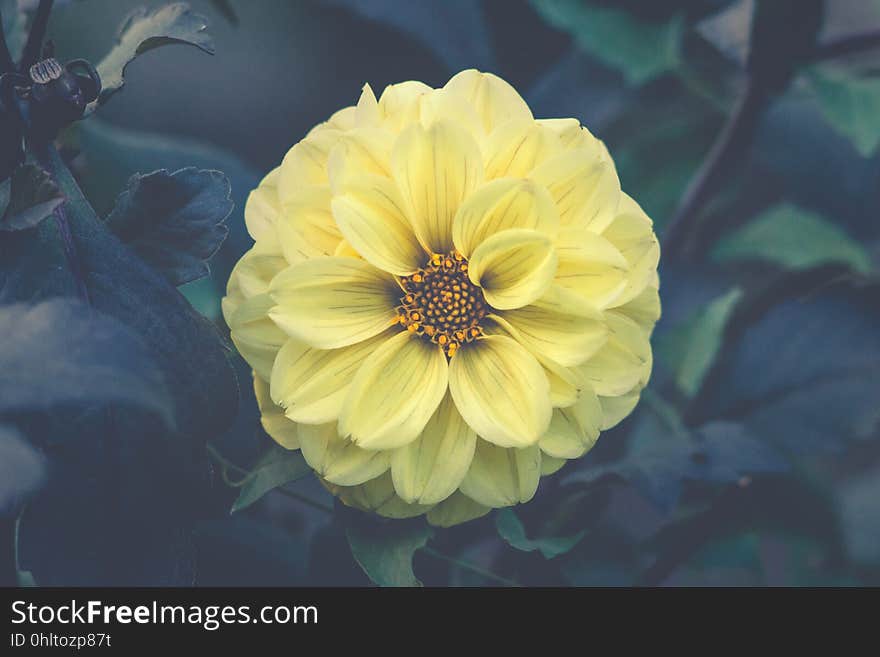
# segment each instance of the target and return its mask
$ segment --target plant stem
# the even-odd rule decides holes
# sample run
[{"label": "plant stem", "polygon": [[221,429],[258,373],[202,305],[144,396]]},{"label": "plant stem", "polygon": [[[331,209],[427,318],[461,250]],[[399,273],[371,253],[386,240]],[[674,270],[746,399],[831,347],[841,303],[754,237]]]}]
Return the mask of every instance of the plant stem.
[{"label": "plant stem", "polygon": [[[425,554],[437,559],[442,560],[491,580],[510,586],[520,586],[515,581],[493,573],[469,562],[446,555],[432,548],[425,546],[422,550]],[[289,498],[297,501],[329,515],[334,513],[333,507],[312,499],[308,497],[278,486],[274,491]],[[209,454],[225,467],[245,477],[251,476],[252,472],[233,463],[225,457],[212,445],[208,444],[207,449]]]},{"label": "plant stem", "polygon": [[750,80],[743,95],[703,163],[692,179],[663,237],[663,252],[666,257],[680,257],[686,253],[693,238],[693,230],[702,208],[716,192],[724,178],[728,174],[752,141],[769,95],[765,87]]},{"label": "plant stem", "polygon": [[29,68],[39,60],[41,53],[42,45],[45,38],[48,22],[51,12],[54,0],[40,0],[26,43],[24,47],[21,60],[19,66],[19,71],[23,72],[27,72]]},{"label": "plant stem", "polygon": [[827,60],[854,54],[867,50],[876,48],[880,48],[880,30],[870,31],[851,35],[822,44],[817,47],[811,58],[814,62]]},{"label": "plant stem", "polygon": [[430,547],[425,546],[423,550],[424,553],[437,559],[444,561],[490,580],[512,587],[518,587],[521,585],[513,580],[496,574],[473,564],[444,554]]},{"label": "plant stem", "polygon": [[10,53],[4,31],[2,29],[3,20],[2,19],[2,10],[0,10],[0,74],[11,72],[15,71],[15,64]]},{"label": "plant stem", "polygon": [[[68,193],[69,185],[77,186],[54,146],[48,143],[31,143],[31,152],[37,161],[51,176],[53,180],[65,194],[66,200],[54,210],[54,216],[61,240],[66,260],[76,284],[78,296],[86,305],[91,305],[91,301],[83,270],[81,266],[75,243],[70,228],[70,224],[67,214],[67,204],[71,201],[71,197]],[[81,192],[76,186],[76,190],[81,196]]]}]

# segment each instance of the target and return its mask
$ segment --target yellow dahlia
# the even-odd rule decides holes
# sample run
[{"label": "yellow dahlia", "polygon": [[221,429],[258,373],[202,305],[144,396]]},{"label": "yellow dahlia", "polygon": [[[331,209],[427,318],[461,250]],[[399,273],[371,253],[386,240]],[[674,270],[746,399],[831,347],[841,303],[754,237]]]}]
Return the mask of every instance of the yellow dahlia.
[{"label": "yellow dahlia", "polygon": [[366,85],[356,106],[344,108],[309,132],[251,194],[244,213],[254,244],[234,268],[222,306],[234,343],[251,366],[265,430],[284,447],[298,449],[329,490],[347,504],[397,519],[427,513],[428,521],[446,527],[532,498],[541,478],[588,451],[601,433],[631,412],[652,370],[650,334],[660,313],[657,270],[659,249],[650,218],[621,190],[614,165],[604,145],[574,119],[536,120],[516,90],[495,75],[467,70],[437,90],[413,81],[388,86],[378,100]]}]

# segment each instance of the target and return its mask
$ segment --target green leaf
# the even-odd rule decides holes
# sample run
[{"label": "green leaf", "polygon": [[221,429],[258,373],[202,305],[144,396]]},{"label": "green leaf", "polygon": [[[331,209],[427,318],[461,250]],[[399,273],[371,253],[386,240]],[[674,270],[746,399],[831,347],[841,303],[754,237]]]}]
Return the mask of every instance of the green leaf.
[{"label": "green leaf", "polygon": [[81,179],[84,192],[100,214],[107,214],[113,207],[120,189],[124,187],[131,176],[140,171],[153,171],[161,168],[173,171],[190,166],[199,168],[221,170],[229,179],[232,187],[233,213],[227,221],[230,233],[211,265],[219,303],[231,270],[243,252],[249,249],[253,242],[246,230],[243,213],[249,191],[258,186],[261,176],[236,157],[222,150],[195,140],[158,134],[132,131],[113,126],[95,117],[78,125],[79,142],[85,157],[86,166]]},{"label": "green leaf", "polygon": [[143,260],[162,273],[173,285],[178,286],[203,278],[209,274],[207,261],[215,255],[229,231],[224,223],[233,207],[229,180],[220,172],[189,167],[172,173],[162,170],[145,175],[137,174],[131,178],[125,191],[119,196],[116,206],[105,221],[113,233],[132,248]]},{"label": "green leaf", "polygon": [[413,572],[412,562],[415,552],[426,545],[434,532],[423,521],[401,522],[373,522],[352,522],[345,530],[353,556],[370,579],[376,584],[386,587],[417,587],[422,585]]},{"label": "green leaf", "polygon": [[498,511],[495,518],[496,529],[501,537],[509,544],[516,549],[527,552],[539,551],[547,559],[552,559],[569,551],[586,536],[586,530],[580,531],[573,535],[564,537],[545,537],[530,539],[526,536],[523,524],[512,509],[505,508]]},{"label": "green leaf", "polygon": [[876,566],[880,564],[880,470],[876,467],[864,474],[841,482],[836,492],[837,502],[840,512],[842,537],[849,557],[858,563]]},{"label": "green leaf", "polygon": [[257,501],[272,490],[301,478],[311,471],[300,451],[288,450],[278,445],[273,445],[259,460],[242,485],[240,493],[231,510],[234,513],[243,510]]},{"label": "green leaf", "polygon": [[845,263],[860,273],[869,273],[872,268],[871,258],[865,249],[842,230],[815,214],[791,204],[783,203],[768,209],[742,228],[717,243],[712,252],[713,259],[718,262],[725,262],[745,260],[762,260],[792,269],[804,269],[832,262]]},{"label": "green leaf", "polygon": [[[57,221],[45,221],[32,229],[7,233],[0,240],[0,303],[32,302],[59,297],[74,297],[89,301],[93,313],[111,317],[132,332],[155,363],[173,400],[174,432],[154,414],[125,403],[74,403],[40,414],[28,427],[28,437],[50,449],[52,476],[35,504],[29,504],[22,518],[23,567],[33,572],[40,584],[192,584],[194,565],[193,524],[204,512],[211,488],[207,460],[203,458],[205,439],[223,434],[237,415],[239,389],[230,362],[231,354],[216,327],[194,311],[179,292],[117,239],[97,217],[56,151],[51,148],[45,164],[67,199]],[[63,332],[66,324],[57,322],[55,330]],[[64,543],[63,552],[54,547]]]},{"label": "green leaf", "polygon": [[32,228],[51,215],[65,198],[48,173],[35,164],[27,163],[16,168],[11,178],[0,184],[0,208],[4,209],[0,222],[0,231],[14,231]]},{"label": "green leaf", "polygon": [[44,454],[27,440],[15,427],[0,423],[0,514],[4,519],[17,516],[26,500],[41,488],[46,482],[48,473],[47,460]]},{"label": "green leaf", "polygon": [[621,112],[603,128],[603,137],[613,155],[622,185],[639,203],[653,220],[657,231],[661,232],[677,205],[689,182],[706,156],[723,123],[723,117],[714,106],[689,93],[682,87],[679,93],[671,94],[667,89],[661,93],[649,88],[636,95],[625,103]]},{"label": "green leaf", "polygon": [[139,55],[161,46],[176,43],[192,45],[209,54],[214,54],[213,38],[206,32],[207,24],[205,17],[192,11],[186,3],[173,3],[151,11],[145,8],[136,9],[125,19],[120,28],[115,46],[96,67],[102,82],[102,90],[99,98],[88,107],[87,113],[94,111],[98,105],[102,105],[124,85],[124,71],[128,64]]},{"label": "green leaf", "polygon": [[571,34],[578,46],[611,67],[619,69],[630,84],[638,84],[646,82],[678,67],[680,59],[680,46],[684,25],[683,16],[677,15],[668,21],[658,23],[641,21],[624,11],[592,5],[582,0],[532,0],[532,5],[548,23]]},{"label": "green leaf", "polygon": [[38,586],[32,572],[25,570],[21,570],[17,572],[18,587],[27,588],[32,588]]},{"label": "green leaf", "polygon": [[668,332],[659,339],[657,349],[660,356],[674,374],[675,381],[682,392],[691,398],[698,392],[707,373],[715,360],[723,341],[724,331],[732,312],[742,296],[742,291],[736,288],[712,301],[678,326]]},{"label": "green leaf", "polygon": [[872,155],[880,145],[880,78],[858,78],[837,73],[832,75],[814,67],[807,77],[816,99],[826,119],[836,131],[850,139],[860,154],[865,157]]},{"label": "green leaf", "polygon": [[173,403],[162,373],[142,341],[128,328],[114,319],[95,312],[83,303],[70,299],[53,299],[34,305],[21,303],[0,306],[0,335],[4,336],[0,349],[0,413],[7,414],[50,409],[61,404],[118,402],[154,412],[169,426],[174,426]]}]

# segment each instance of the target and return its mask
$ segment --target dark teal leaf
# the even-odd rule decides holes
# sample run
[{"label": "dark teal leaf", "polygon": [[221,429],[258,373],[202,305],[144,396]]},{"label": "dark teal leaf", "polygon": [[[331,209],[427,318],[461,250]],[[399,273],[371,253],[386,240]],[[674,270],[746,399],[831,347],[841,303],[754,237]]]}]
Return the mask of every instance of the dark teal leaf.
[{"label": "dark teal leaf", "polygon": [[426,545],[433,532],[423,521],[391,522],[372,521],[374,522],[352,522],[345,530],[353,556],[370,579],[379,586],[396,587],[416,587],[422,585],[413,572],[412,562],[415,552]]},{"label": "dark teal leaf", "polygon": [[848,556],[858,563],[876,566],[880,563],[880,473],[876,467],[861,476],[854,476],[840,483],[836,491],[837,503],[840,511],[841,529]]},{"label": "dark teal leaf", "polygon": [[24,439],[13,427],[0,424],[0,518],[7,518],[16,515],[27,498],[42,486],[46,477],[46,462],[44,456]]},{"label": "dark teal leaf", "polygon": [[154,414],[129,405],[95,404],[22,418],[20,427],[30,441],[44,448],[53,475],[45,488],[29,502],[22,520],[22,566],[32,571],[41,584],[192,584],[194,569],[193,524],[204,513],[212,493],[209,469],[204,447],[206,438],[222,435],[237,414],[238,388],[229,360],[230,353],[215,327],[197,313],[172,285],[113,236],[96,216],[55,152],[48,164],[67,200],[59,209],[59,221],[45,221],[31,231],[16,231],[0,242],[3,283],[0,293],[1,302],[30,301],[62,296],[86,299],[95,311],[118,321],[139,338],[161,373],[173,402],[175,431],[170,431]]},{"label": "dark teal leaf", "polygon": [[18,586],[24,588],[29,588],[36,587],[37,584],[33,575],[30,571],[22,570],[17,572]]},{"label": "dark teal leaf", "polygon": [[429,48],[453,71],[476,67],[486,71],[495,67],[483,8],[480,3],[469,0],[446,0],[442,2],[400,2],[396,0],[320,0],[323,4],[347,9],[363,16],[368,19],[389,25],[420,40]]},{"label": "dark teal leaf", "polygon": [[207,276],[209,272],[207,261],[218,251],[228,232],[224,222],[233,209],[228,179],[219,171],[201,170],[190,167],[172,173],[162,170],[144,175],[134,175],[106,221],[110,230],[133,250],[147,263],[163,274],[173,285],[178,286]]},{"label": "dark teal leaf", "polygon": [[641,84],[678,67],[680,59],[680,48],[684,24],[683,17],[679,15],[662,22],[650,22],[639,19],[628,13],[615,8],[596,6],[582,0],[531,0],[532,4],[548,23],[571,34],[577,44],[596,58],[621,72],[630,84]]},{"label": "dark teal leaf", "polygon": [[686,481],[699,481],[726,484],[738,482],[742,477],[756,474],[777,473],[786,470],[789,464],[772,444],[753,435],[744,426],[730,422],[710,422],[694,429],[687,429],[676,409],[654,393],[645,394],[645,402],[636,417],[625,455],[621,459],[601,464],[589,463],[563,478],[563,484],[590,484],[603,477],[612,476],[625,480],[660,508],[668,511],[676,505]]},{"label": "dark teal leaf", "polygon": [[814,67],[807,77],[820,108],[831,126],[841,134],[851,140],[862,157],[868,157],[874,153],[880,145],[880,126],[877,118],[880,114],[880,77],[856,77],[839,73],[833,74]]},{"label": "dark teal leaf", "polygon": [[706,418],[732,420],[742,423],[751,435],[793,452],[839,449],[849,441],[868,438],[878,423],[877,402],[880,397],[880,313],[877,284],[858,287],[845,281],[807,293],[792,291],[771,307],[741,319],[709,376],[699,398],[694,401],[694,422]]},{"label": "dark teal leaf", "polygon": [[256,502],[271,490],[297,480],[310,473],[311,469],[299,450],[289,450],[277,445],[272,445],[259,460],[246,478],[241,487],[240,493],[233,506],[231,512],[241,511]]},{"label": "dark teal leaf", "polygon": [[120,189],[124,187],[130,177],[138,172],[165,169],[172,171],[191,166],[201,169],[213,169],[223,171],[231,183],[234,208],[227,222],[230,233],[211,265],[218,296],[224,290],[229,274],[236,261],[253,243],[246,231],[243,212],[248,194],[259,182],[261,176],[236,157],[218,148],[190,139],[127,130],[108,124],[95,117],[78,125],[80,145],[84,155],[85,168],[81,176],[84,191],[100,214],[106,214],[112,209]]},{"label": "dark teal leaf", "polygon": [[116,44],[100,63],[96,67],[102,82],[102,90],[98,99],[90,105],[88,111],[92,111],[99,105],[106,103],[109,98],[124,85],[124,71],[128,64],[139,55],[160,46],[177,43],[193,45],[209,54],[214,54],[213,38],[206,32],[207,22],[203,16],[192,11],[187,3],[173,3],[151,11],[145,8],[136,9],[128,16],[120,27]]},{"label": "dark teal leaf", "polygon": [[63,405],[115,402],[134,405],[156,413],[169,425],[173,423],[173,404],[162,374],[142,340],[116,320],[94,312],[83,303],[69,299],[56,299],[31,306],[23,303],[0,306],[0,388],[0,415],[46,410]]},{"label": "dark teal leaf", "polygon": [[672,373],[679,389],[688,396],[696,395],[721,346],[726,326],[732,312],[742,295],[741,290],[735,288],[726,294],[715,299],[697,312],[684,322],[664,333],[657,341],[657,352]]},{"label": "dark teal leaf", "polygon": [[835,262],[843,263],[862,273],[869,273],[872,268],[870,256],[863,246],[848,236],[846,232],[816,214],[791,204],[785,203],[773,207],[762,213],[743,227],[719,241],[712,250],[712,258],[718,262],[761,260],[792,269],[805,269]]},{"label": "dark teal leaf", "polygon": [[785,472],[789,467],[788,461],[770,442],[752,436],[742,424],[731,422],[717,421],[704,424],[696,430],[697,440],[697,448],[691,456],[690,462],[685,469],[686,476],[692,479],[722,483],[730,483],[735,482],[748,475]]},{"label": "dark teal leaf", "polygon": [[35,164],[28,163],[21,165],[14,170],[11,178],[0,183],[0,209],[3,213],[0,217],[0,231],[10,231],[21,230],[33,227],[52,214],[55,209],[63,200],[63,195],[47,173]]},{"label": "dark teal leaf", "polygon": [[655,230],[661,232],[691,179],[708,152],[723,122],[723,117],[716,108],[678,87],[680,91],[674,95],[649,89],[627,99],[620,111],[603,129],[599,136],[606,142],[613,157],[624,189],[642,206],[655,223]]},{"label": "dark teal leaf", "polygon": [[569,551],[582,540],[586,534],[586,530],[582,530],[571,536],[559,537],[543,537],[532,539],[527,538],[523,524],[512,509],[505,508],[498,511],[495,517],[496,528],[500,536],[509,544],[516,549],[527,552],[539,551],[547,559],[552,559]]}]

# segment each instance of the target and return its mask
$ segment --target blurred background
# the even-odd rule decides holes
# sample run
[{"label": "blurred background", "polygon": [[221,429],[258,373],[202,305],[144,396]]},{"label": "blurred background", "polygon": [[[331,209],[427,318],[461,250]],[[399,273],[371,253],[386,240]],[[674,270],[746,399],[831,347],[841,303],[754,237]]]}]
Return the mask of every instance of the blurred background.
[{"label": "blurred background", "polygon": [[[870,36],[880,32],[880,1],[840,0],[765,3],[737,0],[311,0],[192,0],[194,9],[207,17],[217,46],[215,57],[181,45],[148,52],[128,66],[125,88],[106,108],[65,135],[66,153],[96,210],[105,213],[132,172],[192,165],[222,169],[231,178],[236,204],[229,240],[213,265],[213,278],[190,286],[186,293],[200,311],[219,323],[219,298],[232,264],[250,246],[240,212],[249,191],[311,127],[356,99],[367,81],[378,95],[387,84],[414,78],[439,87],[457,71],[472,67],[499,74],[520,91],[538,118],[575,117],[608,144],[625,190],[645,207],[662,239],[692,179],[752,84],[762,87],[709,195],[685,235],[688,248],[660,260],[663,317],[656,333],[654,378],[636,414],[601,438],[592,452],[542,482],[537,499],[515,511],[532,543],[526,545],[499,534],[494,516],[435,534],[433,547],[523,585],[855,585],[880,583],[880,296],[876,282],[880,237],[880,49]],[[227,513],[237,491],[220,485],[196,537],[198,585],[368,584],[349,551],[339,519],[287,495],[272,493],[237,514]],[[77,0],[58,4],[48,29],[60,59],[100,59],[112,43],[112,34],[133,7],[165,4],[140,0]],[[214,442],[227,458],[248,468],[265,443],[247,384],[237,427]],[[426,585],[495,584],[478,574],[419,552],[415,572]],[[314,482],[305,479],[287,488],[326,505],[333,502]],[[561,538],[576,538],[567,551],[549,559],[537,546]]]}]

